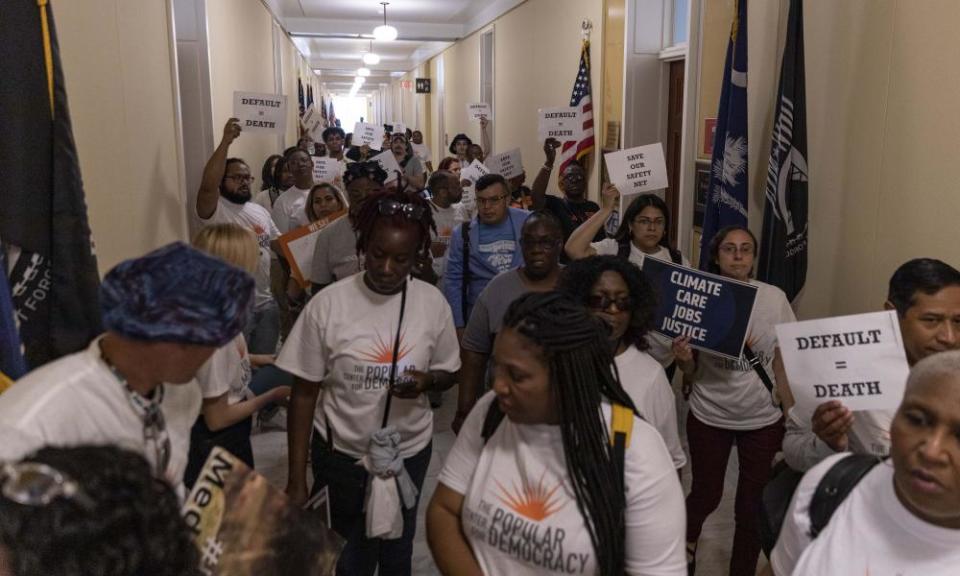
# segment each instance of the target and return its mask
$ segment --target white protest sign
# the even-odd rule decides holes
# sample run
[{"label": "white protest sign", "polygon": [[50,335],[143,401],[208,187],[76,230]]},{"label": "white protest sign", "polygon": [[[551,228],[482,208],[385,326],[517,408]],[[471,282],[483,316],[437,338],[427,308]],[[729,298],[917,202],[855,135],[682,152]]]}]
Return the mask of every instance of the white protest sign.
[{"label": "white protest sign", "polygon": [[285,133],[286,127],[286,114],[287,100],[286,96],[281,95],[238,92],[234,92],[234,115],[239,121],[241,129],[248,132],[264,132]]},{"label": "white protest sign", "polygon": [[314,157],[313,176],[314,183],[331,183],[341,176],[341,164],[337,159],[328,157]]},{"label": "white protest sign", "polygon": [[301,121],[307,133],[312,134],[320,126],[322,119],[321,115],[317,111],[315,106],[311,105],[306,111],[302,117]]},{"label": "white protest sign", "polygon": [[620,213],[623,214],[625,207],[628,203],[626,197],[630,195],[661,190],[668,186],[667,173],[662,145],[658,143],[609,153],[604,156],[611,182],[616,186],[621,195]]},{"label": "white protest sign", "polygon": [[405,134],[407,128],[405,124],[400,122],[395,122],[391,125],[393,125],[393,129],[392,134]]},{"label": "white protest sign", "polygon": [[538,110],[538,129],[539,141],[543,142],[549,138],[554,138],[562,142],[579,140],[582,136],[583,128],[583,120],[577,107],[560,107],[558,108],[542,108]]},{"label": "white protest sign", "polygon": [[378,163],[387,174],[387,178],[384,183],[390,183],[397,179],[397,172],[403,172],[403,169],[401,168],[392,151],[387,150],[371,158],[370,160]]},{"label": "white protest sign", "polygon": [[482,117],[484,118],[491,119],[490,104],[488,103],[473,103],[467,105],[468,117],[472,120],[479,121]]},{"label": "white protest sign", "polygon": [[521,175],[524,171],[521,159],[521,153],[519,147],[502,153],[491,156],[486,159],[486,166],[491,173],[499,174],[508,180]]},{"label": "white protest sign", "polygon": [[460,175],[461,180],[468,180],[470,184],[471,189],[480,177],[490,173],[489,169],[477,159],[473,159],[475,160],[465,168],[462,169]]},{"label": "white protest sign", "polygon": [[353,145],[358,146],[366,145],[375,150],[380,150],[382,146],[384,133],[385,133],[383,126],[362,122],[357,122],[354,128],[352,141]]},{"label": "white protest sign", "polygon": [[429,149],[426,144],[422,144],[410,143],[415,155],[419,158],[424,161],[430,161],[431,157],[431,153]]},{"label": "white protest sign", "polygon": [[808,419],[819,404],[835,399],[851,410],[896,410],[902,400],[909,371],[896,312],[891,311],[845,316],[782,324],[776,327],[779,347],[791,390],[801,412]]}]

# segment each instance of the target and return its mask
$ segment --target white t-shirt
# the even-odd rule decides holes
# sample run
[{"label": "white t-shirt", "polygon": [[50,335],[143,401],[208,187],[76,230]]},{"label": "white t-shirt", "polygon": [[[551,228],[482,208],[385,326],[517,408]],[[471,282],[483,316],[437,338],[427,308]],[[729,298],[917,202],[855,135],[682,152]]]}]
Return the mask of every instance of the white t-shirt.
[{"label": "white t-shirt", "polygon": [[[672,350],[672,340],[651,331],[645,336],[650,346],[648,353],[656,359],[662,366],[667,367],[674,362],[674,356]],[[667,262],[673,262],[668,248],[662,247],[654,254],[646,254],[631,242],[628,260],[642,269],[644,261],[647,256]],[[598,255],[617,255],[619,251],[619,242],[613,238],[607,238],[598,242],[594,242],[590,244]],[[681,265],[689,267],[690,263],[685,256],[681,255]]]},{"label": "white t-shirt", "polygon": [[297,219],[298,215],[305,215],[305,204],[309,193],[309,189],[302,189],[292,186],[282,193],[275,201],[271,212],[272,218],[281,234],[284,234],[297,227]]},{"label": "white t-shirt", "polygon": [[199,385],[204,399],[215,398],[228,393],[228,404],[235,404],[248,398],[249,392],[248,388],[252,378],[252,371],[246,342],[243,334],[238,334],[231,342],[217,349],[197,373],[196,378]]},{"label": "white t-shirt", "polygon": [[771,562],[777,576],[952,576],[957,574],[960,563],[960,530],[938,527],[921,520],[905,508],[895,493],[893,479],[893,467],[889,460],[875,466],[854,488],[833,514],[828,524],[815,540],[809,538],[809,505],[818,484],[832,465],[848,454],[837,454],[820,463],[804,476],[795,493],[772,555]]},{"label": "white t-shirt", "polygon": [[614,358],[622,385],[633,401],[635,406],[645,420],[651,424],[660,434],[671,455],[675,468],[682,468],[687,460],[679,436],[675,396],[662,367],[653,357],[631,345],[628,349]]},{"label": "white t-shirt", "polygon": [[214,213],[207,219],[202,221],[204,225],[229,223],[236,224],[253,232],[256,236],[260,253],[257,270],[255,276],[256,286],[255,307],[259,308],[272,302],[273,298],[270,288],[270,262],[271,254],[270,241],[278,237],[279,232],[268,211],[261,206],[253,202],[247,202],[241,205],[233,203],[220,197]]},{"label": "white t-shirt", "polygon": [[[478,401],[465,422],[440,475],[439,481],[464,497],[461,519],[463,531],[484,574],[520,576],[547,574],[596,574],[598,569],[594,549],[578,506],[569,476],[559,427],[551,425],[519,425],[505,417],[485,445],[480,431],[488,409],[495,400],[494,392],[489,392]],[[669,455],[659,434],[647,423],[635,417],[630,443],[625,458],[626,513],[625,558],[626,573],[633,575],[663,575],[682,576],[686,574],[684,543],[685,516],[682,489]],[[605,422],[610,422],[610,405],[604,402],[601,412]]]},{"label": "white t-shirt", "polygon": [[[812,431],[811,415],[806,414],[794,407],[788,412],[785,423],[785,434],[783,442],[783,450],[786,461],[795,470],[806,471],[835,452]],[[895,411],[887,410],[865,410],[853,412],[853,423],[848,433],[849,451],[859,454],[871,454],[881,457],[889,456],[890,444],[890,428]]]},{"label": "white t-shirt", "polygon": [[[0,461],[18,460],[44,446],[68,447],[82,445],[115,445],[142,455],[154,466],[156,459],[156,446],[145,443],[143,421],[132,405],[124,383],[117,378],[101,357],[100,338],[96,338],[86,350],[69,355],[37,368],[19,380],[0,397]],[[194,380],[185,384],[164,384],[161,407],[171,443],[171,454],[165,477],[175,488],[181,484],[189,449],[190,430],[199,414],[201,403],[200,389]]]},{"label": "white t-shirt", "polygon": [[268,212],[272,210],[273,205],[273,201],[270,196],[272,189],[266,189],[261,191],[254,195],[253,202],[261,206],[268,211]]},{"label": "white t-shirt", "polygon": [[[690,399],[690,408],[697,419],[706,424],[720,428],[734,430],[755,430],[775,423],[782,417],[781,411],[773,402],[772,395],[745,358],[735,361],[701,351],[698,360],[697,372]],[[775,327],[779,323],[795,322],[796,318],[782,290],[774,286],[751,279],[750,284],[757,286],[758,290],[751,321],[747,333],[747,343],[759,359],[770,380],[776,385],[773,364],[774,353],[777,346]]]},{"label": "white t-shirt", "polygon": [[457,209],[455,204],[443,209],[431,201],[430,204],[433,211],[433,216],[437,231],[432,234],[433,251],[443,251],[443,255],[438,257],[434,253],[433,260],[433,267],[434,271],[440,279],[437,285],[442,285],[442,278],[446,268],[446,252],[449,246],[451,236],[454,228],[463,222],[462,218],[463,214],[462,211]]},{"label": "white t-shirt", "polygon": [[[276,361],[278,367],[305,379],[323,383],[322,398],[314,417],[314,425],[322,437],[326,438],[328,422],[333,431],[335,449],[355,457],[366,455],[370,435],[380,429],[386,400],[402,294],[384,295],[372,291],[363,281],[363,272],[329,285],[310,300],[294,326]],[[397,373],[401,379],[405,370],[456,372],[460,366],[459,349],[451,312],[442,294],[436,287],[412,278],[408,283],[407,301],[403,319]],[[426,394],[414,399],[392,398],[389,424],[396,426],[401,435],[400,449],[402,457],[410,457],[426,447],[432,437],[433,417]]]}]

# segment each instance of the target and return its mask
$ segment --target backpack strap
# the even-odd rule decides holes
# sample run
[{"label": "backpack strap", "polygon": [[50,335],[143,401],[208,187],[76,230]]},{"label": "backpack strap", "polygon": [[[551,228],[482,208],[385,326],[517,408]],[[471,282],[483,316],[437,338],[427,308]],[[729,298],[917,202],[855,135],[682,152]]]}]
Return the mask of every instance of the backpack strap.
[{"label": "backpack strap", "polygon": [[470,267],[470,219],[462,223],[461,229],[463,244],[463,256],[462,261],[463,263],[461,291],[461,309],[464,325],[469,321],[468,313],[469,309],[467,300],[468,300],[469,285],[471,280]]},{"label": "backpack strap", "polygon": [[621,259],[628,260],[631,252],[631,244],[629,240],[624,241],[619,241],[618,246],[617,257]]},{"label": "backpack strap", "polygon": [[625,452],[630,443],[634,421],[634,412],[632,408],[616,403],[612,403],[611,410],[610,441],[614,451],[614,457],[621,474],[625,473]]},{"label": "backpack strap", "polygon": [[682,265],[682,255],[680,251],[668,246],[667,248],[669,252],[671,260],[674,264]]},{"label": "backpack strap", "polygon": [[861,454],[851,454],[834,463],[819,482],[814,493],[809,506],[810,530],[810,537],[815,539],[828,524],[833,514],[859,482],[882,460],[876,456]]}]

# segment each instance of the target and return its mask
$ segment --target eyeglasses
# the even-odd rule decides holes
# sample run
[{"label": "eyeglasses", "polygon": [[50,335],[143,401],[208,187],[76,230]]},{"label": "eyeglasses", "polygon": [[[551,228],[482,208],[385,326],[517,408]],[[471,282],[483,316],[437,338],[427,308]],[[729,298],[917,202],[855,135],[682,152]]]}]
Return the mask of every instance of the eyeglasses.
[{"label": "eyeglasses", "polygon": [[509,196],[508,194],[502,194],[502,195],[486,198],[476,197],[475,200],[478,207],[483,206],[491,206],[495,205],[503,200]]},{"label": "eyeglasses", "polygon": [[587,298],[586,304],[589,309],[596,310],[605,311],[609,309],[612,304],[615,304],[618,311],[624,312],[632,309],[632,300],[629,296],[618,298],[610,298],[605,295],[592,295]]},{"label": "eyeglasses", "polygon": [[94,503],[83,491],[77,483],[61,472],[46,464],[34,462],[21,462],[16,464],[6,463],[0,467],[0,493],[8,500],[24,506],[46,506],[58,498],[62,498],[73,501],[88,509],[94,508]]},{"label": "eyeglasses", "polygon": [[540,238],[536,239],[528,238],[521,237],[520,242],[524,248],[550,250],[555,248],[560,244],[560,240],[555,238]]},{"label": "eyeglasses", "polygon": [[256,181],[254,177],[250,175],[239,175],[236,174],[232,175],[227,175],[223,178],[243,183],[244,182],[251,182]]},{"label": "eyeglasses", "polygon": [[378,204],[378,211],[381,215],[390,216],[400,214],[409,219],[416,220],[420,220],[424,214],[424,206],[400,202],[395,200],[387,199],[381,199]]},{"label": "eyeglasses", "polygon": [[724,244],[719,247],[719,252],[720,252],[726,255],[735,255],[739,252],[741,255],[748,256],[754,254],[754,246],[751,244],[745,244],[738,247],[734,244]]},{"label": "eyeglasses", "polygon": [[634,220],[635,224],[639,226],[649,228],[653,228],[657,229],[665,226],[665,220],[661,218],[655,219],[651,219],[642,217]]}]

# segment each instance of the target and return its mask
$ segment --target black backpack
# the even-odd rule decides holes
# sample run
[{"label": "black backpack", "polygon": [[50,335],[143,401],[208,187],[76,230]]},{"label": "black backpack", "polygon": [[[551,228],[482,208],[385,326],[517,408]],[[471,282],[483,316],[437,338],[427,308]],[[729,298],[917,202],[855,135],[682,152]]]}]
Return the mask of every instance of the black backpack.
[{"label": "black backpack", "polygon": [[[873,455],[851,454],[833,464],[817,485],[809,506],[810,530],[810,537],[815,539],[828,524],[833,514],[863,477],[883,460]],[[784,461],[780,461],[773,469],[770,480],[764,489],[762,498],[760,532],[762,548],[769,559],[778,538],[783,523],[790,509],[793,495],[804,474],[791,469]]]}]

